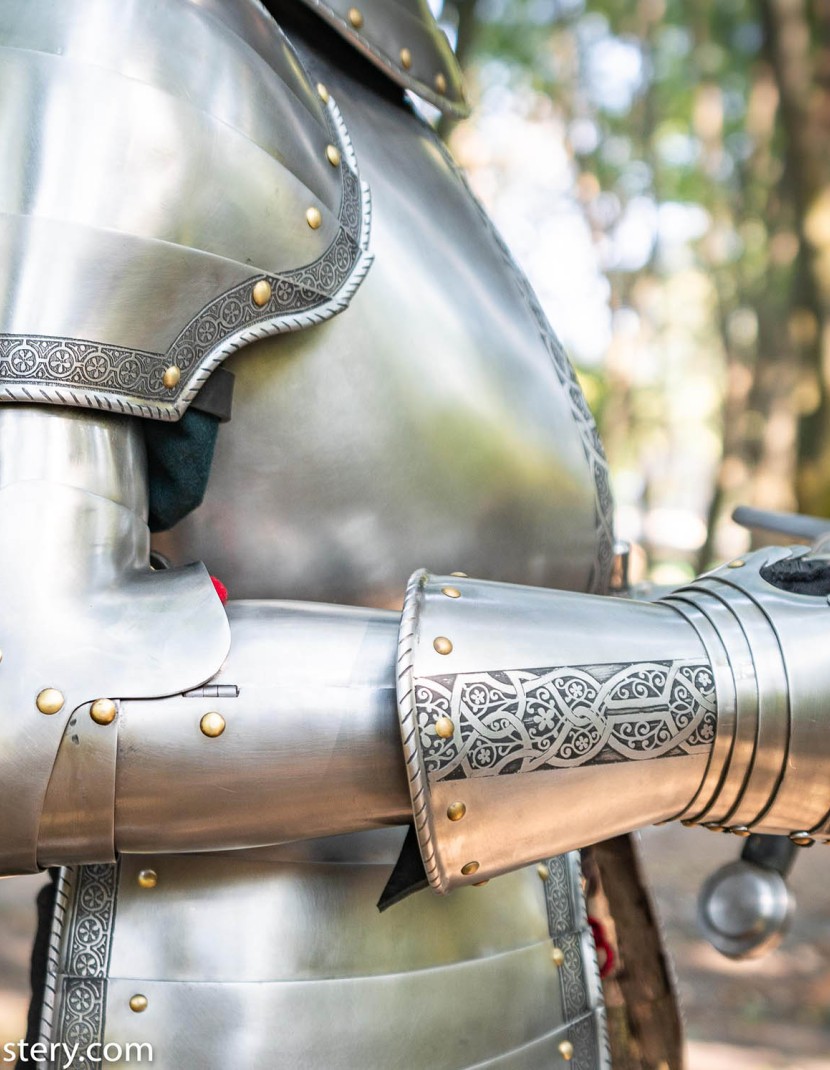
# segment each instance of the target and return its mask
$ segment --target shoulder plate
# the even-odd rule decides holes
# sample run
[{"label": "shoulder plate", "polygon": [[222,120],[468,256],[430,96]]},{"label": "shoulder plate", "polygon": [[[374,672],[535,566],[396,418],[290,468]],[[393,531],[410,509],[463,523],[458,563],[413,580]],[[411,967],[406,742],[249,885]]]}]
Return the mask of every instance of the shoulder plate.
[{"label": "shoulder plate", "polygon": [[302,0],[306,5],[317,12],[343,36],[398,84],[426,100],[446,114],[460,119],[470,112],[464,96],[462,75],[456,58],[445,35],[436,23],[426,0]]},{"label": "shoulder plate", "polygon": [[0,180],[0,399],[103,408],[164,420],[178,420],[215,367],[229,354],[253,339],[318,323],[345,308],[368,268],[369,199],[335,103],[318,97],[281,31],[256,0],[111,0],[89,5],[85,0],[0,0],[0,110],[5,164]]}]

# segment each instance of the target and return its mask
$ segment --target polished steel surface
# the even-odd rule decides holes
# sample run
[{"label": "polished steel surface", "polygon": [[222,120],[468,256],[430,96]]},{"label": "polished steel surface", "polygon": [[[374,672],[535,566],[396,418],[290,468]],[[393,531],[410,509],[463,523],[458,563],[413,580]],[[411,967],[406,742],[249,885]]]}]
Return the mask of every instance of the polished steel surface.
[{"label": "polished steel surface", "polygon": [[[412,1070],[459,1070],[473,1066],[543,1070],[563,1041],[574,1045],[576,1067],[601,1070],[607,1066],[594,950],[583,907],[579,863],[575,855],[546,862],[547,880],[540,881],[535,865],[483,888],[462,890],[446,900],[418,894],[382,915],[374,907],[402,842],[401,830],[383,831],[229,855],[123,857],[119,867],[98,866],[66,871],[62,880],[51,972],[56,996],[50,998],[44,1037],[58,1042],[68,1035],[99,1036],[104,1043],[152,1042],[155,1065],[163,1070],[195,1065],[211,1070],[230,1064],[361,1070],[368,1066]],[[147,999],[139,1022],[132,1007],[137,994]],[[139,877],[150,866],[158,878],[150,888]],[[551,959],[553,943],[564,950],[561,966]],[[96,1002],[83,1001],[84,990],[98,993]]]},{"label": "polished steel surface", "polygon": [[[230,352],[254,339],[315,324],[343,309],[368,268],[368,196],[335,103],[322,104],[277,25],[254,0],[130,0],[34,0],[24,5],[7,0],[0,4],[0,121],[6,161],[0,186],[0,398],[105,408],[163,419],[179,418],[212,369]],[[273,292],[264,307],[251,299],[264,274]],[[162,373],[173,364],[181,370],[175,384]],[[333,167],[327,149],[338,146],[339,164]],[[320,218],[314,229],[306,221],[310,210]]]},{"label": "polished steel surface", "polygon": [[698,904],[698,921],[704,936],[718,951],[730,958],[745,959],[760,957],[768,953],[778,945],[786,932],[794,907],[793,898],[782,875],[774,870],[741,859],[722,867],[708,878],[701,891]]},{"label": "polished steel surface", "polygon": [[[394,671],[398,615],[376,610],[254,602],[228,604],[231,638],[230,653],[221,670],[200,693],[147,701],[123,701],[118,719],[118,792],[116,806],[116,845],[123,852],[199,850],[263,845],[407,822],[410,811],[397,726]],[[207,714],[219,714],[225,726],[213,739],[199,727]]]},{"label": "polished steel surface", "polygon": [[372,187],[374,265],[346,314],[315,328],[252,345],[227,363],[236,375],[235,419],[221,430],[204,505],[156,544],[175,560],[202,559],[229,587],[232,597],[282,597],[398,607],[408,575],[421,564],[511,581],[578,589],[603,588],[611,569],[610,507],[604,463],[569,367],[532,294],[432,132],[418,119],[304,53],[313,77],[329,85],[343,111],[364,176]]},{"label": "polished steel surface", "polygon": [[[96,725],[82,733],[90,745],[88,756],[64,733],[77,707],[103,696],[167,694],[199,685],[216,672],[227,652],[229,626],[204,567],[192,566],[162,575],[149,572],[144,445],[137,424],[120,416],[84,414],[35,406],[1,406],[0,411],[0,558],[3,616],[3,659],[0,669],[0,779],[5,786],[0,801],[0,873],[36,871],[38,827],[50,777],[59,750],[69,746],[90,772],[107,763],[98,749],[106,728]],[[104,821],[89,819],[98,839],[88,857],[112,856],[111,800]],[[39,711],[35,698],[46,688],[60,690],[64,704],[50,716]],[[80,802],[61,797],[56,785],[74,783],[62,762],[58,762],[52,803],[59,807]],[[107,798],[106,781],[88,790]]]},{"label": "polished steel surface", "polygon": [[457,117],[468,115],[461,70],[444,33],[437,25],[427,0],[302,0],[306,5],[319,14],[359,51],[374,63],[398,84],[420,96],[447,114]]},{"label": "polished steel surface", "polygon": [[[545,854],[569,849],[674,816],[694,796],[704,776],[715,736],[716,704],[712,671],[700,639],[684,618],[668,606],[416,573],[410,583],[401,623],[398,670],[398,691],[402,732],[416,824],[427,874],[433,887],[441,891],[494,876]],[[467,807],[463,820],[454,820],[448,811],[460,801]],[[435,636],[451,640],[448,654],[436,649]],[[445,595],[449,583],[458,587],[460,598]],[[441,717],[450,723],[448,732],[435,731]]]},{"label": "polished steel surface", "polygon": [[717,675],[718,689],[737,710],[730,745],[722,749],[720,770],[709,778],[716,787],[702,808],[696,804],[686,814],[695,820],[778,834],[822,832],[830,809],[830,795],[825,774],[826,706],[825,644],[830,621],[830,607],[825,597],[787,592],[767,582],[760,573],[764,565],[802,556],[807,549],[775,547],[747,555],[739,567],[723,567],[673,594],[667,601],[686,615],[693,609],[703,614],[717,629],[717,641],[727,656]]}]

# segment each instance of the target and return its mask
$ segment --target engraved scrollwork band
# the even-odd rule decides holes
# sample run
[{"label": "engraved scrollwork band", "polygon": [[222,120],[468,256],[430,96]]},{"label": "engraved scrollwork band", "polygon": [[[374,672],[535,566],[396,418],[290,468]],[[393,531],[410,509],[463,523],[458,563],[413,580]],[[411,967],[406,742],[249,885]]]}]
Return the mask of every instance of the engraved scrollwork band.
[{"label": "engraved scrollwork band", "polygon": [[[424,763],[430,782],[709,752],[714,737],[716,721],[714,681],[710,667],[705,660],[636,662],[624,665],[588,665],[472,673],[420,678],[415,681],[415,701]],[[439,717],[449,717],[457,728],[451,738],[441,738],[435,730]]]},{"label": "engraved scrollwork band", "polygon": [[[115,915],[119,865],[96,864],[62,870],[57,892],[59,908],[56,915],[49,956],[46,989],[49,996],[43,1019],[43,1042],[69,1045],[58,1058],[62,1070],[99,1070],[102,1059],[89,1056],[90,1045],[104,1041],[106,990]],[[73,1050],[75,1054],[67,1064],[64,1052]]]}]

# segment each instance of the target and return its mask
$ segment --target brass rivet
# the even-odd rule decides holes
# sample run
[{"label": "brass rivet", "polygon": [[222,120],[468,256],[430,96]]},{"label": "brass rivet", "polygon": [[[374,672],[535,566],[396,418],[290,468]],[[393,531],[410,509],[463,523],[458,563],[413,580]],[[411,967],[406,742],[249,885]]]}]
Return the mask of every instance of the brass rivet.
[{"label": "brass rivet", "polygon": [[465,876],[472,875],[479,871],[480,865],[478,861],[470,861],[461,868],[461,874]]},{"label": "brass rivet", "polygon": [[109,725],[115,719],[117,710],[116,705],[111,699],[102,698],[93,702],[90,711],[90,715],[93,721],[100,725]]},{"label": "brass rivet", "polygon": [[336,146],[329,144],[326,149],[326,157],[329,163],[334,167],[338,167],[341,162],[341,156],[340,152]]},{"label": "brass rivet", "polygon": [[140,1013],[147,1009],[148,1003],[147,997],[142,994],[135,994],[130,998],[129,1003],[130,1009],[136,1013]]},{"label": "brass rivet", "polygon": [[60,690],[50,687],[41,690],[37,696],[36,703],[38,709],[41,713],[49,715],[55,714],[61,710],[64,704],[64,697]]},{"label": "brass rivet", "polygon": [[408,71],[412,65],[412,56],[410,50],[405,47],[400,50],[400,59],[402,67]]},{"label": "brass rivet", "polygon": [[692,819],[684,819],[680,822],[682,826],[689,828],[697,826],[697,822]]},{"label": "brass rivet", "polygon": [[456,571],[449,574],[453,577],[467,578],[467,574],[460,571]]},{"label": "brass rivet", "polygon": [[252,290],[252,300],[256,306],[262,308],[271,300],[272,294],[272,285],[266,280],[261,278],[254,286]]},{"label": "brass rivet", "polygon": [[740,568],[745,566],[745,560],[741,559],[736,559],[728,564],[728,567],[733,569]]},{"label": "brass rivet", "polygon": [[441,589],[441,593],[446,596],[453,599],[461,597],[461,592],[455,587],[448,586]]},{"label": "brass rivet", "polygon": [[451,719],[445,716],[440,716],[435,723],[435,732],[438,737],[444,739],[448,739],[452,737],[454,732],[454,725]]},{"label": "brass rivet", "polygon": [[489,879],[487,879],[477,882],[473,882],[472,887],[476,887],[476,888],[485,886],[489,883]]},{"label": "brass rivet", "polygon": [[798,832],[794,832],[789,835],[789,839],[796,845],[802,847],[809,847],[813,845],[815,841],[813,837],[807,831],[800,831]]},{"label": "brass rivet", "polygon": [[737,826],[730,829],[730,831],[735,835],[744,838],[751,836],[751,830],[746,826]]},{"label": "brass rivet", "polygon": [[321,226],[322,220],[322,215],[318,208],[313,206],[307,209],[305,217],[308,225],[311,229],[316,230]]},{"label": "brass rivet", "polygon": [[463,819],[466,813],[466,805],[460,801],[455,801],[448,806],[447,811],[447,816],[449,820],[455,822]]},{"label": "brass rivet", "polygon": [[434,84],[437,91],[441,94],[447,93],[447,83],[445,75],[439,72],[439,73],[435,75]]},{"label": "brass rivet", "polygon": [[218,737],[224,732],[226,725],[225,719],[217,712],[209,712],[202,717],[200,721],[200,729],[205,736],[212,738]]},{"label": "brass rivet", "polygon": [[172,389],[176,387],[180,381],[181,377],[181,373],[180,368],[176,365],[170,365],[164,372],[162,378],[163,385],[168,389]]},{"label": "brass rivet", "polygon": [[348,12],[348,18],[351,25],[356,29],[360,29],[363,25],[364,20],[361,11],[355,7],[351,7]]},{"label": "brass rivet", "polygon": [[453,644],[447,637],[439,636],[433,640],[433,646],[436,652],[442,655],[448,655],[453,649]]},{"label": "brass rivet", "polygon": [[707,822],[702,825],[702,827],[710,831],[716,832],[720,832],[724,831],[723,826],[716,822]]},{"label": "brass rivet", "polygon": [[318,95],[323,103],[326,104],[328,103],[330,98],[329,93],[326,87],[323,83],[317,83],[316,88]]},{"label": "brass rivet", "polygon": [[158,883],[158,875],[156,871],[152,869],[142,869],[137,876],[137,884],[143,889],[152,889],[156,887]]},{"label": "brass rivet", "polygon": [[562,950],[558,947],[554,946],[551,950],[551,958],[554,964],[558,968],[564,967],[565,962],[565,956]]},{"label": "brass rivet", "polygon": [[557,1045],[559,1052],[563,1060],[569,1061],[573,1058],[574,1050],[572,1043],[566,1040]]},{"label": "brass rivet", "polygon": [[548,866],[543,863],[539,863],[536,867],[537,874],[541,880],[546,881],[548,880],[550,876]]}]

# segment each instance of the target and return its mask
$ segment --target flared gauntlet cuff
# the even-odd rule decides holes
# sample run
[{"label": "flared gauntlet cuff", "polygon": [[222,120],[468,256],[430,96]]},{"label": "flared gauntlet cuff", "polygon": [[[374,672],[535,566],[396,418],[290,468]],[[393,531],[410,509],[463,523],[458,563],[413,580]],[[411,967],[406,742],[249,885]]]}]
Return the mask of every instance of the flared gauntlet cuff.
[{"label": "flared gauntlet cuff", "polygon": [[826,598],[784,591],[765,580],[760,571],[781,558],[797,561],[801,552],[772,548],[704,577],[660,602],[645,603],[418,573],[410,581],[402,619],[398,666],[398,700],[415,823],[427,875],[433,887],[444,892],[464,883],[477,883],[525,863],[672,817],[743,833],[747,829],[787,834],[805,844],[826,828],[830,794],[817,766],[830,745],[824,708],[830,688],[830,670],[825,670],[830,613]]}]

